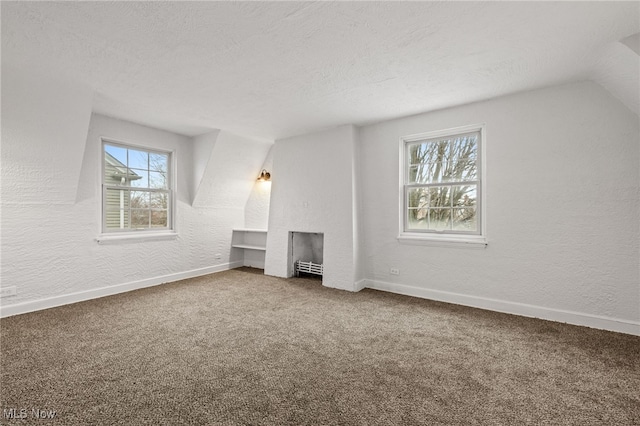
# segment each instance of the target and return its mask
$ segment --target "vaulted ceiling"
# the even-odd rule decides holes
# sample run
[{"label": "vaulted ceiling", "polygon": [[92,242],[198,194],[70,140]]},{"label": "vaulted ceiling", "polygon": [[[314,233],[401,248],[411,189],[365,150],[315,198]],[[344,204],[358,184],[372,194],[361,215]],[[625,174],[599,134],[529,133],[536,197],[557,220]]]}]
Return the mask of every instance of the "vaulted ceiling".
[{"label": "vaulted ceiling", "polygon": [[211,129],[223,129],[247,136],[274,139],[349,123],[362,124],[482,100],[501,95],[565,82],[594,79],[633,109],[638,107],[638,54],[633,50],[635,34],[640,32],[640,2],[211,2],[1,2],[2,21],[2,66],[63,76],[95,91],[95,112],[193,136]]}]

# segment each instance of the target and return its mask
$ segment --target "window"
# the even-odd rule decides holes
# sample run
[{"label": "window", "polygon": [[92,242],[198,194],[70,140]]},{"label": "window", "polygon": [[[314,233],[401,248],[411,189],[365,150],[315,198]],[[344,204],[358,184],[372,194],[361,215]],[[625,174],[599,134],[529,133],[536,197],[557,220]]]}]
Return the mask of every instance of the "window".
[{"label": "window", "polygon": [[402,160],[402,204],[401,237],[409,237],[427,239],[442,239],[446,237],[451,241],[483,238],[482,195],[482,143],[483,129],[480,125],[447,131],[430,133],[401,138]]},{"label": "window", "polygon": [[171,157],[171,153],[146,149],[103,140],[103,162],[102,185],[103,189],[102,228],[104,233],[172,230],[172,222]]}]

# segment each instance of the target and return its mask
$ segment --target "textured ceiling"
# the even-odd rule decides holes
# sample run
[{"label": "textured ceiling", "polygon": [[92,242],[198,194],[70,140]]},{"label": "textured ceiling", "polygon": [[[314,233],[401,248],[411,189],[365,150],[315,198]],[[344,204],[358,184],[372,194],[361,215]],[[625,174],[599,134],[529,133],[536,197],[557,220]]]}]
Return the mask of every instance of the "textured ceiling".
[{"label": "textured ceiling", "polygon": [[191,135],[218,128],[249,136],[271,139],[295,135],[349,123],[360,124],[452,106],[558,83],[586,79],[604,47],[640,32],[640,2],[584,2],[195,2],[2,2],[2,65],[60,75],[91,87],[96,92],[94,108],[97,112]]}]

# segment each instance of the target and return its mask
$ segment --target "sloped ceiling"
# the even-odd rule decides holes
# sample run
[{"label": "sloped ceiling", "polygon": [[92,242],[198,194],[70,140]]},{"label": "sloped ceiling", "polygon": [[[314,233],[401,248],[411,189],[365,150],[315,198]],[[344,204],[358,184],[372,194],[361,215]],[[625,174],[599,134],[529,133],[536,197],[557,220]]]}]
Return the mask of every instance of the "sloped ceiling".
[{"label": "sloped ceiling", "polygon": [[622,43],[628,47],[638,55],[640,55],[640,33],[636,33],[620,41]]},{"label": "sloped ceiling", "polygon": [[100,113],[193,136],[216,128],[256,138],[275,139],[351,123],[357,125],[466,103],[553,84],[592,78],[594,67],[602,66],[603,49],[640,31],[640,2],[10,2],[2,1],[2,64],[65,75],[95,90],[94,109]]},{"label": "sloped ceiling", "polygon": [[606,89],[614,96],[624,103],[628,108],[640,116],[640,57],[637,52],[638,46],[634,44],[634,36],[618,42],[610,43],[601,50],[601,54],[592,69],[589,75],[591,79]]}]

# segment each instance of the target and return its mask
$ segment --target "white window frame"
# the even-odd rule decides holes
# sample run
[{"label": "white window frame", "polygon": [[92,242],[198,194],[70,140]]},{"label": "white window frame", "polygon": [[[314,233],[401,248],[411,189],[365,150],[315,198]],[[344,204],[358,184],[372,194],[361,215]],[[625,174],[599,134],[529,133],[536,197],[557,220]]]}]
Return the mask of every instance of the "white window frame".
[{"label": "white window frame", "polygon": [[[132,240],[139,241],[148,241],[174,239],[178,237],[175,228],[176,192],[175,194],[176,182],[176,164],[175,151],[158,148],[127,142],[105,137],[100,137],[100,158],[101,164],[99,168],[100,172],[100,220],[101,226],[100,233],[96,240],[99,244],[107,244],[125,242]],[[122,148],[136,150],[165,155],[168,155],[168,164],[167,177],[169,201],[167,208],[167,228],[161,228],[110,230],[106,228],[106,189],[115,187],[106,183],[104,179],[105,173],[105,145],[117,146]],[[143,191],[149,191],[149,188],[144,188]],[[136,186],[131,188],[136,191]]]},{"label": "white window frame", "polygon": [[[399,171],[399,226],[398,241],[403,243],[427,245],[478,248],[483,248],[487,247],[486,228],[486,132],[484,123],[404,136],[400,138],[399,149],[400,166]],[[406,224],[408,217],[406,193],[409,187],[408,158],[408,146],[416,142],[454,136],[473,132],[479,132],[477,164],[478,170],[477,197],[478,230],[473,233],[456,232],[422,231],[406,230]]]}]

